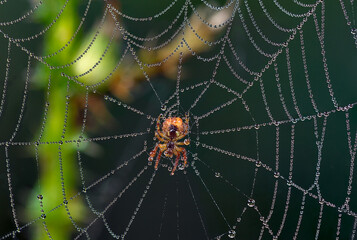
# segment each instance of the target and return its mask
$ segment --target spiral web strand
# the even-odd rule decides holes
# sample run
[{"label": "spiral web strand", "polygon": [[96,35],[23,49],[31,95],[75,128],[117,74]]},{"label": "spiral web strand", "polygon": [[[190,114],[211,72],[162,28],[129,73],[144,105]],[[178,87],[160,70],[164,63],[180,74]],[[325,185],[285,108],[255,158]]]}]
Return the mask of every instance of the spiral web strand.
[{"label": "spiral web strand", "polygon": [[[8,189],[7,207],[13,221],[13,231],[1,233],[0,239],[16,238],[35,225],[39,225],[49,239],[54,239],[47,219],[63,209],[71,224],[74,239],[102,239],[101,234],[116,239],[138,239],[138,230],[153,214],[157,214],[154,230],[146,233],[150,239],[194,239],[355,239],[357,226],[355,183],[355,159],[357,147],[356,110],[357,99],[347,90],[356,86],[336,74],[336,68],[341,67],[330,51],[340,51],[331,47],[333,41],[348,46],[355,51],[357,44],[354,1],[298,1],[232,0],[219,7],[206,1],[177,0],[169,3],[154,15],[134,18],[108,1],[103,2],[103,11],[95,11],[101,19],[90,41],[77,57],[64,65],[55,65],[49,60],[65,52],[81,32],[94,3],[87,1],[78,26],[65,45],[44,56],[29,47],[27,43],[43,37],[58,24],[71,1],[67,1],[58,9],[58,13],[48,25],[33,34],[19,37],[12,36],[10,28],[29,19],[37,12],[45,11],[46,0],[41,2],[24,12],[0,21],[0,34],[7,44],[1,95],[0,118],[7,119],[10,113],[6,106],[10,100],[11,83],[23,84],[15,122],[10,134],[0,142],[4,169],[1,184]],[[170,159],[164,159],[157,171],[146,159],[156,143],[153,139],[157,117],[182,116],[189,112],[191,146],[187,149],[189,166],[180,165],[174,177],[168,177],[173,166]],[[130,104],[100,90],[115,74],[127,59],[138,68],[145,81],[143,85],[152,96],[150,104],[153,108]],[[30,221],[24,221],[20,213],[15,179],[21,177],[13,166],[21,165],[21,159],[13,158],[15,149],[33,149],[32,162],[38,174],[38,216]],[[94,136],[86,134],[92,95],[101,99],[111,108],[120,109],[124,115],[140,119],[142,126],[132,131]],[[48,71],[48,79],[39,136],[36,141],[18,141],[25,119],[25,113],[33,108],[28,105],[33,75],[33,65],[42,64]],[[123,150],[123,156],[103,173],[88,177],[85,145],[114,144],[124,149],[127,143],[139,145],[133,150]],[[40,180],[41,156],[40,148],[54,145],[58,154],[57,164],[58,186],[61,197],[56,203],[46,201],[49,193],[41,192],[44,182]],[[51,97],[55,90],[54,81],[64,82],[66,89],[62,118],[63,124],[58,139],[44,140],[45,125],[50,121],[47,116],[52,106]],[[79,138],[68,139],[68,123],[71,110],[72,93],[79,87],[83,93],[84,108]],[[74,194],[67,191],[64,149],[68,146],[76,147],[76,173],[79,180],[78,192]],[[176,82],[165,94],[151,75],[152,69],[165,66],[169,61],[176,61]],[[86,61],[86,56],[107,28],[111,31],[109,40],[99,58],[76,75],[67,70]],[[158,21],[171,11],[177,10],[177,15],[162,31],[151,36],[137,36],[131,26]],[[101,70],[104,61],[113,49],[114,41],[122,41],[121,57],[92,84],[82,80]],[[23,82],[11,77],[13,51],[20,51],[28,58]],[[81,198],[81,203],[90,213],[87,222],[77,221],[73,214],[72,203]],[[186,81],[188,61],[196,62],[205,67],[205,73],[191,81]],[[171,50],[152,63],[140,58],[141,51],[154,52],[171,46]],[[344,34],[331,37],[330,20],[333,10],[340,24],[331,27],[340,28]],[[203,26],[218,33],[216,40],[209,39],[197,29],[197,21]],[[195,51],[192,37],[211,50],[206,53]],[[6,8],[10,1],[0,1],[0,8]],[[355,73],[348,63],[343,71]],[[219,21],[213,21],[213,16],[222,16]],[[56,70],[61,71],[61,76],[53,76]],[[190,236],[189,222],[194,230]],[[344,60],[356,63],[355,58]],[[97,159],[97,164],[106,159]]]}]

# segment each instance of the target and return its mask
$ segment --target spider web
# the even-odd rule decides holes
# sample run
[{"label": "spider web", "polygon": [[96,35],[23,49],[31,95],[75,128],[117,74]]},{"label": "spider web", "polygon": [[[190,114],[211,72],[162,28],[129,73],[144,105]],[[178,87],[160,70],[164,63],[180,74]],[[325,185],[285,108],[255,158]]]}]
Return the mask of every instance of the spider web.
[{"label": "spider web", "polygon": [[[29,237],[31,229],[39,229],[51,240],[53,228],[62,226],[56,218],[64,215],[71,227],[74,239],[238,239],[355,239],[357,223],[354,169],[354,162],[357,148],[355,92],[357,32],[355,28],[354,1],[264,1],[231,0],[222,5],[205,1],[178,0],[160,5],[154,14],[145,14],[151,3],[132,14],[126,12],[124,2],[121,10],[110,1],[103,2],[99,11],[97,2],[86,1],[80,22],[66,44],[45,56],[40,54],[39,38],[44,37],[60,23],[71,1],[67,0],[58,9],[58,15],[45,27],[34,33],[13,36],[18,24],[22,23],[38,12],[46,12],[47,1],[40,2],[22,15],[19,7],[13,15],[2,15],[0,26],[2,49],[2,92],[0,109],[2,136],[1,200],[5,216],[11,216],[11,225],[3,230],[0,239]],[[173,161],[164,157],[157,172],[147,159],[157,140],[153,138],[157,116],[183,116],[189,112],[191,145],[187,147],[189,167],[180,165],[174,176],[170,176]],[[129,60],[131,68],[126,71],[140,71],[145,81],[138,86],[137,101],[128,103],[103,90],[124,62]],[[92,39],[73,61],[59,66],[49,60],[65,53],[84,28],[88,14],[99,15],[99,23]],[[51,140],[46,137],[47,124],[57,119],[46,118],[50,111],[56,108],[53,97],[59,84],[64,85],[65,93],[61,98],[65,108],[59,109],[62,129],[55,129],[59,137]],[[106,123],[95,123],[89,109],[95,105],[94,99],[100,99],[122,126],[114,131],[105,127]],[[58,198],[51,198],[52,192],[45,192],[46,179],[40,176],[47,163],[40,148],[50,147],[58,156],[47,178],[57,178],[58,186],[53,190]],[[45,101],[37,100],[38,104],[28,105],[29,99],[36,99],[36,92],[33,66],[38,64],[47,69]],[[152,69],[167,68],[167,62],[175,62],[176,81],[168,81],[152,74]],[[93,46],[105,31],[112,33],[101,54],[87,58]],[[28,203],[22,198],[36,198],[36,217],[30,220],[21,213]],[[67,121],[75,114],[79,115],[80,134],[73,139],[68,131]],[[120,58],[107,69],[102,64],[111,52],[118,51],[113,45],[117,40],[121,43]],[[166,47],[171,48],[151,63],[140,56],[141,52],[157,52]],[[76,92],[84,105],[82,114],[72,112],[71,104],[75,99]],[[73,174],[77,179],[77,192],[69,192],[67,185]],[[75,206],[86,209],[86,220],[77,220]],[[202,29],[216,30],[217,39],[206,39]],[[195,51],[193,38],[210,49],[205,52]],[[66,148],[74,148],[76,155],[73,161],[65,154]],[[0,4],[3,13],[14,0],[2,0]],[[25,76],[11,70],[20,66],[25,70]],[[77,65],[81,71],[76,76],[69,69]],[[24,194],[21,188],[32,188],[35,194]],[[75,172],[67,173],[66,164],[75,166]],[[176,10],[175,18],[168,21],[166,15]],[[136,29],[149,29],[144,36]],[[88,129],[89,124],[98,126],[98,130]],[[95,154],[91,149],[102,149],[100,154]],[[31,156],[23,156],[21,152],[31,152]],[[202,30],[195,28],[197,20]],[[150,30],[155,28],[160,30],[154,34]],[[137,17],[142,10],[144,17]]]}]

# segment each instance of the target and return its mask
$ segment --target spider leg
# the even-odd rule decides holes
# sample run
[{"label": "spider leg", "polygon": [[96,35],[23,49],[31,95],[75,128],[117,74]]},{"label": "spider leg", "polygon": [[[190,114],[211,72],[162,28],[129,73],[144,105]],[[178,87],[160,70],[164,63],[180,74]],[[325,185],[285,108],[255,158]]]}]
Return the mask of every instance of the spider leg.
[{"label": "spider leg", "polygon": [[173,168],[171,172],[171,175],[174,175],[174,171],[175,172],[179,162],[180,157],[180,153],[181,152],[177,151],[176,160]]},{"label": "spider leg", "polygon": [[[188,130],[186,129],[182,135],[174,139],[175,142],[180,140],[188,135]],[[190,144],[186,144],[184,145],[188,145]]]},{"label": "spider leg", "polygon": [[166,141],[171,139],[170,138],[166,136],[165,135],[164,133],[159,130],[158,129],[155,133],[155,137],[161,141],[162,142],[168,142]]},{"label": "spider leg", "polygon": [[157,120],[156,126],[157,130],[160,130],[160,122],[162,115],[163,114],[160,114]]},{"label": "spider leg", "polygon": [[189,139],[185,139],[185,141],[183,142],[176,142],[177,147],[178,146],[185,145],[189,145],[190,144],[190,140]]},{"label": "spider leg", "polygon": [[157,156],[155,164],[155,168],[157,171],[159,163],[163,150],[164,152],[167,148],[165,144],[158,144],[158,146],[160,149],[160,150]]},{"label": "spider leg", "polygon": [[162,115],[163,114],[160,114],[157,120],[156,127],[157,132],[161,133],[162,134],[160,127],[160,123]]},{"label": "spider leg", "polygon": [[184,166],[188,165],[187,164],[187,152],[185,148],[182,148],[182,158],[184,162]]},{"label": "spider leg", "polygon": [[159,141],[163,142],[166,142],[166,140],[163,136],[161,132],[157,131],[155,132],[155,136]]},{"label": "spider leg", "polygon": [[160,150],[157,157],[155,164],[155,170],[159,169],[158,168],[158,166],[162,153],[161,148]]},{"label": "spider leg", "polygon": [[185,116],[185,121],[188,126],[189,120],[189,113],[186,113]]},{"label": "spider leg", "polygon": [[182,139],[183,138],[187,135],[186,132],[185,133],[178,137],[174,139],[175,142]]},{"label": "spider leg", "polygon": [[148,159],[149,161],[153,161],[154,156],[155,156],[159,146],[159,144],[156,144],[155,148],[151,151]]},{"label": "spider leg", "polygon": [[186,113],[185,116],[185,122],[186,126],[185,135],[187,135],[189,130],[189,113]]},{"label": "spider leg", "polygon": [[165,141],[162,139],[168,139],[162,132],[160,127],[160,123],[162,115],[163,114],[160,114],[157,120],[156,126],[156,130],[155,135],[160,141]]}]

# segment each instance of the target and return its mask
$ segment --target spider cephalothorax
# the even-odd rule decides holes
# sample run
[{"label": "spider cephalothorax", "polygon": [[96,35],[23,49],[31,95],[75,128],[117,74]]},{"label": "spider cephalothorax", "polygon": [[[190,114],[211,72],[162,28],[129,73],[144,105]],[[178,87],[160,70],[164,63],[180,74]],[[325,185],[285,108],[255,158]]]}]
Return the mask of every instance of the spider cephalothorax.
[{"label": "spider cephalothorax", "polygon": [[160,120],[162,115],[160,115],[157,121],[156,128],[155,136],[159,141],[155,146],[155,148],[150,152],[149,161],[153,161],[154,158],[159,148],[159,150],[155,165],[155,169],[157,169],[162,153],[167,157],[171,158],[176,155],[176,160],[173,168],[170,175],[173,175],[178,165],[180,158],[184,161],[184,167],[187,163],[187,154],[185,148],[180,146],[190,144],[190,140],[186,139],[182,142],[178,141],[182,139],[188,134],[189,128],[189,119],[187,114],[184,121],[179,117],[170,117],[165,120],[162,124],[162,128],[160,130]]}]

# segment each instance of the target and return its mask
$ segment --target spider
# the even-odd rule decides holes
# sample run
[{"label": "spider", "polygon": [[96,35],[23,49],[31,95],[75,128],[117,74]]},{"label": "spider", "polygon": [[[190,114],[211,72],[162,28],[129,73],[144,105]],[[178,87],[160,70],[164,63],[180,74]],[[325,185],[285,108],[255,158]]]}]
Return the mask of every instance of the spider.
[{"label": "spider", "polygon": [[150,153],[148,160],[151,162],[154,158],[159,148],[160,149],[157,155],[155,166],[155,169],[157,169],[162,153],[167,157],[172,158],[175,154],[176,160],[174,166],[170,174],[173,175],[178,165],[181,156],[185,167],[187,163],[187,153],[185,148],[180,146],[190,144],[190,140],[186,139],[182,142],[178,141],[182,139],[188,134],[189,128],[189,118],[187,114],[186,114],[184,122],[181,117],[170,117],[165,120],[162,124],[162,131],[160,128],[160,122],[162,115],[161,113],[157,120],[155,136],[159,141],[155,146],[155,147]]}]

